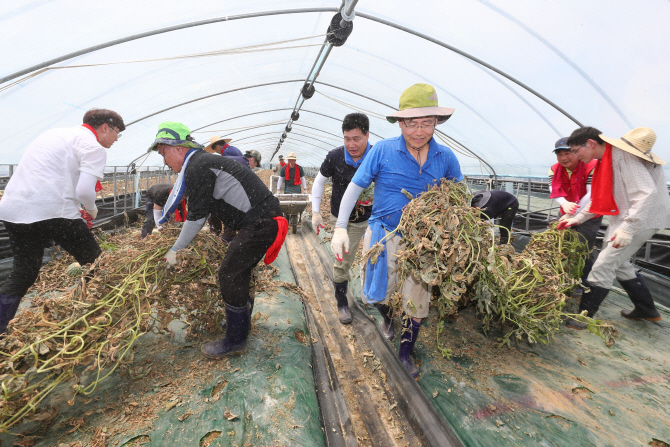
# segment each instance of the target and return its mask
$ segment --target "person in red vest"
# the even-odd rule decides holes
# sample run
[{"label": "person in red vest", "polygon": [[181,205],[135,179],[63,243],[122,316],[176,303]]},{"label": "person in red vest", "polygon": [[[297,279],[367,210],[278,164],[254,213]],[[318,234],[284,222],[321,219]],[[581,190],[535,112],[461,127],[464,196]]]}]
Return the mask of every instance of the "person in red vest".
[{"label": "person in red vest", "polygon": [[[567,144],[568,138],[564,137],[556,142],[554,151],[558,162],[550,168],[549,175],[551,190],[550,197],[559,203],[561,216],[574,216],[588,203],[591,197],[591,183],[593,173],[597,160],[586,163],[580,161],[578,157],[570,152],[570,148]],[[597,234],[602,222],[602,215],[598,215],[572,228],[583,236],[583,242],[587,243],[590,253],[585,262],[582,279],[582,283],[586,285],[586,280],[592,268],[595,257],[593,250],[595,246]],[[580,287],[574,291],[578,294],[584,289]]]},{"label": "person in red vest", "polygon": [[[580,312],[586,311],[589,317],[593,317],[608,294],[616,278],[634,305],[634,310],[621,310],[620,314],[627,319],[638,320],[661,321],[661,316],[654,304],[653,298],[643,279],[630,262],[630,258],[659,230],[670,227],[670,200],[663,165],[667,163],[651,151],[657,137],[653,130],[645,127],[635,128],[618,139],[606,137],[593,127],[583,127],[574,131],[567,142],[572,151],[584,164],[598,159],[594,174],[591,199],[576,216],[567,218],[559,223],[559,229],[581,225],[598,214],[607,215],[609,223],[602,249],[588,277],[589,291],[582,295],[579,307]],[[567,326],[576,329],[587,329],[586,323],[569,318],[566,322]]]},{"label": "person in red vest", "polygon": [[280,170],[285,166],[286,166],[286,162],[284,160],[283,154],[278,156],[279,164],[278,166],[275,165],[273,169],[274,172],[278,172]]},{"label": "person in red vest", "polygon": [[290,153],[287,157],[289,164],[282,167],[279,173],[279,178],[277,187],[277,191],[281,191],[282,184],[284,184],[284,194],[298,194],[302,192],[301,189],[306,191],[307,187],[303,168],[296,163],[296,157],[295,153]]}]

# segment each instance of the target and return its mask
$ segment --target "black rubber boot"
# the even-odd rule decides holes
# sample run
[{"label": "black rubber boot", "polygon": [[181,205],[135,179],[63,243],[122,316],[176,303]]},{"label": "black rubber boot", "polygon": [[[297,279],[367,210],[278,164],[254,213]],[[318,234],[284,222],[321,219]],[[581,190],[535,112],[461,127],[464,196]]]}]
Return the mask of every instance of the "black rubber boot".
[{"label": "black rubber boot", "polygon": [[22,297],[13,296],[2,294],[0,294],[0,334],[4,334],[6,331],[8,323],[13,319],[17,311],[20,302]]},{"label": "black rubber boot", "polygon": [[338,315],[339,321],[343,324],[351,324],[352,318],[348,305],[347,292],[348,285],[348,281],[338,283],[334,281],[335,293],[335,297],[337,301]]},{"label": "black rubber boot", "polygon": [[399,349],[399,359],[412,378],[416,380],[419,376],[419,369],[410,357],[410,354],[414,346],[417,339],[421,323],[411,318],[403,318],[403,329]]},{"label": "black rubber boot", "polygon": [[383,321],[381,326],[381,330],[385,338],[390,341],[394,340],[395,332],[395,327],[394,322],[390,315],[391,315],[391,309],[388,305],[380,304],[375,304],[375,306],[378,310],[383,318]]},{"label": "black rubber boot", "polygon": [[579,297],[583,294],[584,286],[588,287],[588,276],[593,266],[593,261],[588,257],[585,262],[583,270],[583,274],[581,280],[582,285],[575,288],[572,292],[572,297]]},{"label": "black rubber boot", "polygon": [[[599,307],[609,293],[609,289],[602,288],[597,286],[589,285],[590,290],[582,295],[579,307],[579,313],[585,310],[587,311],[587,316],[593,318]],[[574,329],[582,330],[587,328],[587,324],[573,318],[569,318],[565,321],[567,326]]]},{"label": "black rubber boot", "polygon": [[247,340],[250,328],[249,303],[242,307],[235,307],[225,304],[226,314],[226,334],[224,338],[206,343],[202,345],[201,351],[205,357],[212,359],[220,359],[232,355],[238,355],[246,352]]},{"label": "black rubber boot", "polygon": [[661,315],[655,307],[653,299],[650,292],[645,283],[642,276],[638,273],[634,279],[623,281],[619,281],[622,286],[635,306],[633,310],[621,310],[621,315],[626,318],[636,320],[644,319],[650,321],[661,321]]},{"label": "black rubber boot", "polygon": [[[251,325],[251,316],[253,316],[253,309],[255,300],[255,296],[253,297],[250,295],[248,302],[249,306],[249,314],[250,318],[249,322]],[[219,322],[220,329],[221,328],[225,333],[226,327],[226,320],[224,319]]]}]

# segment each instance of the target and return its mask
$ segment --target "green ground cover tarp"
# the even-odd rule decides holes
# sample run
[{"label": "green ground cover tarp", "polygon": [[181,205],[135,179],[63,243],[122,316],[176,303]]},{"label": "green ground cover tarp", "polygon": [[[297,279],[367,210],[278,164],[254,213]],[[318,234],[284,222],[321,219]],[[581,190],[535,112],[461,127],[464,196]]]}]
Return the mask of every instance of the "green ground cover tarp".
[{"label": "green ground cover tarp", "polygon": [[[255,319],[246,354],[221,361],[206,360],[200,353],[200,342],[196,340],[184,341],[184,324],[175,319],[170,326],[174,334],[148,334],[140,338],[134,350],[134,361],[102,383],[99,389],[88,397],[78,396],[70,407],[67,402],[72,396],[71,384],[61,387],[50,396],[44,406],[58,411],[50,421],[27,421],[11,429],[13,434],[31,431],[28,441],[33,440],[35,446],[124,446],[262,446],[287,445],[324,446],[325,442],[311,368],[311,355],[301,300],[298,296],[281,287],[272,292],[257,295],[254,311]],[[283,248],[274,265],[281,270],[277,280],[294,282],[287,255]],[[0,441],[3,446],[22,439],[11,434],[1,434]],[[206,339],[223,336],[218,334],[202,334]]]},{"label": "green ground cover tarp", "polygon": [[[626,295],[611,292],[597,316],[612,323],[619,329],[621,337],[613,347],[607,348],[599,337],[584,331],[562,329],[550,345],[530,345],[524,343],[508,348],[499,349],[497,339],[501,334],[494,329],[486,336],[472,307],[461,310],[458,317],[447,321],[439,345],[451,349],[453,355],[448,359],[442,358],[436,346],[436,315],[433,310],[423,326],[413,354],[422,368],[418,383],[466,446],[583,446],[645,446],[656,439],[670,444],[670,311],[660,308],[664,320],[659,323],[629,321],[619,316],[620,309],[632,307]],[[349,284],[360,305],[361,278],[357,277]],[[380,323],[381,317],[373,306],[363,308]],[[330,254],[330,243],[325,241],[321,246]],[[330,234],[321,232],[322,239]],[[397,351],[399,336],[394,344]]]}]

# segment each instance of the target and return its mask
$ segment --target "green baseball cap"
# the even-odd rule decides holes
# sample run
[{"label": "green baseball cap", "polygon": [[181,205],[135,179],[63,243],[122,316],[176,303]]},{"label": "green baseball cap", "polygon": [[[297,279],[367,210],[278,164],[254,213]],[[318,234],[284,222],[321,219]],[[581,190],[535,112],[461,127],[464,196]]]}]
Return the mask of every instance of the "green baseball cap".
[{"label": "green baseball cap", "polygon": [[182,123],[168,121],[161,123],[158,127],[158,132],[155,140],[149,148],[147,152],[154,150],[157,150],[157,145],[162,144],[166,144],[172,146],[181,146],[189,148],[203,148],[203,146],[194,141],[190,134],[190,129]]},{"label": "green baseball cap", "polygon": [[447,121],[456,110],[452,108],[439,107],[436,90],[431,85],[418,83],[405,90],[400,97],[399,106],[399,111],[387,116],[387,120],[392,123],[396,123],[399,118],[412,118],[432,116],[437,116],[437,124],[441,124]]}]

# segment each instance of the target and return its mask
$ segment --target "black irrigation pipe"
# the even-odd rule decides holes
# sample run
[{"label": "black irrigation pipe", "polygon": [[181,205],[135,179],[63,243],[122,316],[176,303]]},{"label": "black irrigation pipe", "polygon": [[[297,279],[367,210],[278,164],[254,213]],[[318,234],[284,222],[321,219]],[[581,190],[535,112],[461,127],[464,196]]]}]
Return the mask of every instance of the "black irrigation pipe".
[{"label": "black irrigation pipe", "polygon": [[[464,447],[445,419],[443,418],[418,384],[406,371],[399,360],[397,354],[390,343],[386,341],[378,325],[369,319],[368,314],[358,304],[349,291],[349,295],[354,304],[351,308],[353,319],[352,324],[353,328],[373,351],[374,355],[381,360],[387,373],[386,378],[387,385],[395,397],[399,408],[416,434],[423,437],[427,445],[433,446],[456,447]],[[308,228],[303,225],[301,232],[301,237],[307,239],[329,278],[332,282],[332,259],[326,253],[316,235]]]},{"label": "black irrigation pipe", "polygon": [[[323,334],[320,328],[316,323],[310,307],[301,299],[306,320],[309,331],[310,346],[312,355],[312,370],[317,398],[319,404],[326,442],[329,447],[343,447],[357,444],[353,430],[350,417],[344,399],[336,372]],[[298,287],[299,285],[297,271],[289,255],[289,264]]]}]

